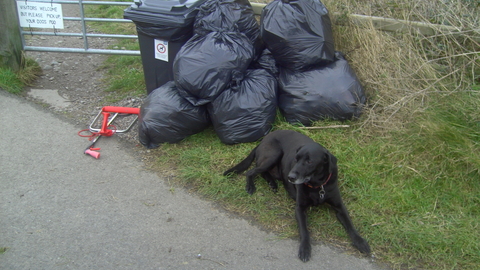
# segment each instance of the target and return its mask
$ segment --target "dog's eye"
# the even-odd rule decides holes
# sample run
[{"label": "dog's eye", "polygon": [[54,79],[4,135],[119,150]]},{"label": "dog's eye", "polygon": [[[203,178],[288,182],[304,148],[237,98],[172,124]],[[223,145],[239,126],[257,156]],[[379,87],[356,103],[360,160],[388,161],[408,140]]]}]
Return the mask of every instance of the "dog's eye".
[{"label": "dog's eye", "polygon": [[308,164],[312,164],[312,161],[311,160],[307,160],[306,163]]}]

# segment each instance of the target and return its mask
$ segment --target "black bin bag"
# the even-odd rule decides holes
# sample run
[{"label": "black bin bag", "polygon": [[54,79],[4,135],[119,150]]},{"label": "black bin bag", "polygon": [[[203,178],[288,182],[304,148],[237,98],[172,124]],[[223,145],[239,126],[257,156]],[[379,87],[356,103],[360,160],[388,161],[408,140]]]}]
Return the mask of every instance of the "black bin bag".
[{"label": "black bin bag", "polygon": [[281,67],[296,70],[303,70],[315,65],[328,63],[333,61],[335,52],[333,35],[330,18],[327,10],[323,3],[318,0],[276,0],[266,5],[262,11],[260,26],[261,36],[265,45],[272,53],[276,61]]},{"label": "black bin bag", "polygon": [[238,72],[243,73],[248,68],[253,56],[253,46],[244,34],[237,32],[211,32],[204,36],[196,35],[187,42],[178,53],[175,59],[173,67],[175,82],[178,88],[179,93],[193,105],[198,106],[206,104],[214,100],[227,86],[231,82],[233,73]]},{"label": "black bin bag", "polygon": [[355,73],[351,68],[341,53],[336,52],[336,61],[328,65],[322,66],[303,72],[281,69],[279,77],[279,107],[281,112],[289,123],[300,123],[306,126],[311,125],[311,122],[324,119],[347,120],[360,116],[366,99],[363,89]]},{"label": "black bin bag", "polygon": [[215,130],[217,135],[224,144],[231,144],[253,142],[258,140],[270,132],[271,128],[276,116],[277,100],[277,82],[274,76],[266,70],[258,69],[250,69],[246,71],[244,79],[234,86],[226,90],[211,103],[207,105],[208,111]]},{"label": "black bin bag", "polygon": [[210,121],[208,117],[206,106],[196,107],[192,105],[178,94],[174,81],[170,81],[150,93],[141,107],[139,119],[139,139],[142,145],[148,148],[156,148],[162,143],[175,143],[180,141],[189,136],[200,132],[210,125]]},{"label": "black bin bag", "polygon": [[249,0],[208,0],[199,7],[194,24],[194,33],[203,36],[211,32],[240,32],[246,35],[250,40],[255,50],[255,56],[260,54],[263,49],[263,43],[260,36],[260,28]]},{"label": "black bin bag", "polygon": [[208,0],[199,7],[194,24],[194,33],[197,34],[204,35],[210,32],[217,32],[222,31],[233,32],[238,31],[244,33],[245,35],[253,40],[260,37],[260,29],[253,10],[249,1],[245,0]]}]

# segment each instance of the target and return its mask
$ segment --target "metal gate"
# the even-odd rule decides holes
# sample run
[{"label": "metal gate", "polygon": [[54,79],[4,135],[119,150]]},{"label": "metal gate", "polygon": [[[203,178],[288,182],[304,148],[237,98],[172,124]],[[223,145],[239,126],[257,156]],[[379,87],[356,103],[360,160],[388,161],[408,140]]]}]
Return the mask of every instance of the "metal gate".
[{"label": "metal gate", "polygon": [[[20,27],[20,31],[22,39],[23,50],[28,51],[58,52],[77,53],[100,54],[134,55],[140,55],[140,51],[132,50],[126,50],[98,48],[90,48],[89,39],[94,38],[132,39],[138,39],[137,35],[102,34],[100,33],[89,33],[87,30],[87,22],[98,22],[121,23],[132,23],[132,20],[122,19],[92,18],[85,17],[85,11],[84,6],[89,5],[103,5],[130,6],[133,2],[94,1],[86,1],[78,0],[74,1],[48,0],[36,0],[32,1],[24,0],[16,0],[18,9],[18,4],[28,7],[29,3],[32,4],[32,8],[24,8],[30,10],[32,13],[28,13],[35,17],[34,5],[42,5],[49,4],[53,7],[54,4],[61,4],[62,9],[66,5],[78,5],[78,16],[68,17],[62,17],[63,21],[75,21],[80,23],[81,32],[72,33],[67,30],[62,29],[61,31],[53,26],[52,29],[25,27],[26,26]],[[50,36],[64,36],[74,38],[78,38],[83,40],[83,45],[78,48],[52,47],[28,46],[25,39],[26,35]]]}]

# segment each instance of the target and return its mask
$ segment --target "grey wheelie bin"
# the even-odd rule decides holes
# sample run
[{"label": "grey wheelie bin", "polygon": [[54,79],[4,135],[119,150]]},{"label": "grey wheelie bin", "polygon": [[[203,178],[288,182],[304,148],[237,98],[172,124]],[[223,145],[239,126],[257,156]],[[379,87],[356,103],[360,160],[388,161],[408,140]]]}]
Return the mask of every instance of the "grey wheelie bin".
[{"label": "grey wheelie bin", "polygon": [[124,10],[124,18],[132,20],[136,26],[140,48],[146,86],[147,94],[157,88],[174,79],[172,70],[174,59],[180,49],[193,34],[193,25],[197,12],[197,8],[206,0],[135,0],[131,6]]}]

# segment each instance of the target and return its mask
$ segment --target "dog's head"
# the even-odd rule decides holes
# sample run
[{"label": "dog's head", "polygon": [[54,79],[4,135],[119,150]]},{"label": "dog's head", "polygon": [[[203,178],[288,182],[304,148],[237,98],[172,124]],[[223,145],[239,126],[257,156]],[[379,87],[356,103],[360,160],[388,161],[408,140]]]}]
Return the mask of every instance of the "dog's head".
[{"label": "dog's head", "polygon": [[[294,163],[288,175],[288,181],[293,184],[302,184],[317,180],[322,180],[332,173],[335,165],[336,158],[319,144],[315,143],[307,144],[297,149]],[[322,183],[314,183],[317,184],[324,184]]]}]

